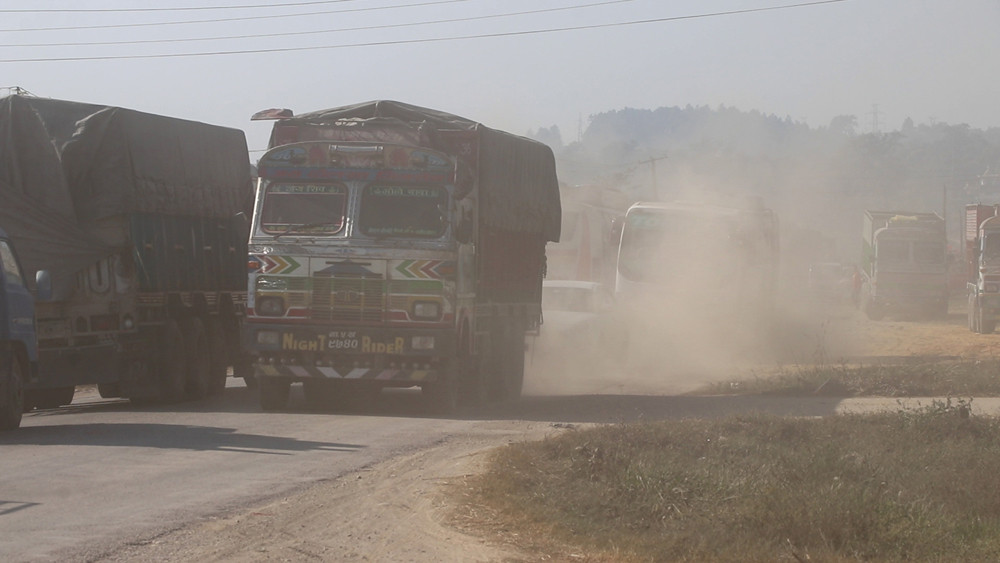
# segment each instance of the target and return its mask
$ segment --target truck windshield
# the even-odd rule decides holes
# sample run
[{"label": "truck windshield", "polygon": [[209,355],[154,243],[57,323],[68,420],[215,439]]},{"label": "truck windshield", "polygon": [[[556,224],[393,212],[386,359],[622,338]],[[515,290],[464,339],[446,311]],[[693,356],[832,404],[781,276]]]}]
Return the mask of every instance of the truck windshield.
[{"label": "truck windshield", "polygon": [[882,265],[901,264],[905,264],[909,262],[909,252],[910,242],[903,240],[879,240],[877,248],[877,259]]},{"label": "truck windshield", "polygon": [[913,244],[913,254],[915,263],[931,265],[936,264],[944,264],[946,257],[945,246],[943,242],[927,241],[915,241]]},{"label": "truck windshield", "polygon": [[623,229],[619,260],[619,271],[626,279],[642,282],[661,282],[690,272],[693,263],[709,268],[725,260],[734,243],[731,234],[732,226],[725,220],[657,210],[638,210],[628,213]]},{"label": "truck windshield", "polygon": [[394,186],[367,186],[362,194],[358,226],[362,234],[375,237],[403,237],[438,238],[444,234],[447,223],[448,194],[444,187],[438,186],[406,187]]},{"label": "truck windshield", "polygon": [[983,263],[993,263],[1000,262],[1000,235],[994,234],[986,234],[983,239],[982,250]]},{"label": "truck windshield", "polygon": [[312,234],[331,235],[340,232],[344,228],[347,189],[343,186],[337,185],[294,184],[273,184],[267,187],[262,204],[260,224],[263,231],[272,234]]}]

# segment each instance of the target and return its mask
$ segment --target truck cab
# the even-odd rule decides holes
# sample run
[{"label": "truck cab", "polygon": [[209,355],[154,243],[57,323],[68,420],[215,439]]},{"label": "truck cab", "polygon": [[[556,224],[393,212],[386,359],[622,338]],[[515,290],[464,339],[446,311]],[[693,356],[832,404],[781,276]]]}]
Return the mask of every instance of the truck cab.
[{"label": "truck cab", "polygon": [[[12,243],[4,230],[0,229],[0,306],[0,430],[18,429],[22,416],[24,401],[24,387],[28,380],[37,376],[38,354],[34,306],[35,297],[28,288],[25,274]],[[51,292],[48,272],[43,270],[36,274],[36,286],[39,299],[49,300]]]}]

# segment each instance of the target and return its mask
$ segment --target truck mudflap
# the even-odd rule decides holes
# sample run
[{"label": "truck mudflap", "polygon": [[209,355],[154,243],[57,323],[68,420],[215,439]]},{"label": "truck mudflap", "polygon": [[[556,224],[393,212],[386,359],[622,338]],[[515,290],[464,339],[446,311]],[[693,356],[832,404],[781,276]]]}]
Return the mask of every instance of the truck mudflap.
[{"label": "truck mudflap", "polygon": [[383,368],[352,368],[348,370],[339,370],[332,367],[293,365],[280,365],[258,364],[253,367],[256,377],[281,377],[299,379],[324,378],[329,379],[362,380],[394,382],[410,382],[419,383],[436,381],[441,376],[441,371],[434,369],[418,370]]}]

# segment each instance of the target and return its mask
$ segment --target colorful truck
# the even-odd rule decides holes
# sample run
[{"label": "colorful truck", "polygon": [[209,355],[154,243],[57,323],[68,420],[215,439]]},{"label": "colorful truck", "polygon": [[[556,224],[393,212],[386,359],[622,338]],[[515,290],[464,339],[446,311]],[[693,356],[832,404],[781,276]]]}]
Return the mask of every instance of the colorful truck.
[{"label": "colorful truck", "polygon": [[268,150],[258,162],[259,181],[251,231],[246,348],[252,353],[262,409],[275,410],[286,407],[291,383],[302,382],[307,403],[319,408],[336,408],[376,396],[384,387],[419,387],[433,410],[448,413],[463,400],[471,403],[518,398],[523,383],[525,334],[538,328],[546,243],[560,238],[560,201],[553,154],[549,147],[455,115],[392,101],[375,101],[293,116],[288,112],[263,112],[257,116],[276,117]]},{"label": "colorful truck", "polygon": [[1000,205],[968,204],[966,208],[965,239],[965,259],[967,271],[968,309],[968,325],[970,330],[977,333],[992,333],[1000,316],[1000,218],[998,212]]},{"label": "colorful truck", "polygon": [[860,307],[869,319],[879,320],[889,313],[918,314],[935,318],[947,316],[949,297],[945,226],[945,220],[935,213],[921,213],[902,211],[868,211],[864,213],[863,236],[862,286],[860,292]]},{"label": "colorful truck", "polygon": [[35,297],[41,300],[50,299],[51,291],[49,272],[42,270],[37,272],[34,296],[28,286],[29,282],[18,258],[13,243],[4,231],[0,228],[0,430],[10,430],[19,427],[24,407],[24,387],[29,380],[37,376],[38,354],[34,310]]},{"label": "colorful truck", "polygon": [[246,294],[246,245],[252,201],[249,156],[242,131],[115,107],[12,95],[0,101],[0,188],[4,199],[0,222],[17,244],[24,267],[29,273],[44,268],[51,273],[52,299],[36,306],[39,367],[25,383],[25,408],[49,408],[71,403],[77,385],[96,384],[103,397],[126,397],[134,400],[171,402],[218,393],[224,388],[229,366],[243,364],[239,341]]}]

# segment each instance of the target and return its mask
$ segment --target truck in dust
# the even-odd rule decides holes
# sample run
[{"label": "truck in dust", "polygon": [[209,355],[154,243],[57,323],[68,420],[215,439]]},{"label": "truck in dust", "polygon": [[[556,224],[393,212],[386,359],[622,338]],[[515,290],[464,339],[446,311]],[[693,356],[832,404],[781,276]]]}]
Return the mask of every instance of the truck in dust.
[{"label": "truck in dust", "polygon": [[460,403],[518,398],[522,390],[526,333],[538,329],[546,243],[560,238],[560,202],[553,153],[546,145],[443,112],[392,101],[376,101],[297,115],[263,112],[254,117],[277,115],[268,149],[258,163],[259,180],[251,230],[246,348],[251,351],[263,410],[276,410],[286,406],[291,383],[302,383],[306,401],[315,407],[336,408],[374,398],[384,387],[419,387],[430,408],[448,413]]},{"label": "truck in dust", "polygon": [[0,228],[0,430],[11,430],[20,426],[24,403],[24,386],[28,380],[37,377],[38,353],[34,311],[36,295],[41,301],[50,298],[51,290],[49,273],[44,270],[36,272],[36,291],[34,296],[28,286],[29,282],[12,242],[4,231]]},{"label": "truck in dust", "polygon": [[758,319],[760,314],[769,314],[773,303],[779,258],[778,220],[775,214],[758,202],[744,207],[701,203],[675,202],[640,202],[629,207],[622,225],[615,286],[616,301],[627,307],[633,301],[641,307],[651,299],[681,300],[731,315],[747,313]]},{"label": "truck in dust", "polygon": [[968,311],[968,325],[970,330],[977,333],[992,333],[1000,316],[1000,219],[998,215],[999,205],[970,204],[966,206],[965,245],[964,251],[967,273]]},{"label": "truck in dust", "polygon": [[609,292],[613,289],[620,234],[617,230],[626,210],[631,203],[622,192],[601,186],[563,186],[560,192],[562,215],[560,242],[547,245],[547,277],[551,280],[574,280],[601,283],[601,289]]},{"label": "truck in dust", "polygon": [[860,301],[860,307],[869,319],[879,320],[889,313],[914,313],[939,318],[947,315],[949,299],[945,226],[945,220],[935,213],[918,213],[902,211],[877,211],[867,210],[864,214]]},{"label": "truck in dust", "polygon": [[52,299],[36,306],[39,369],[25,383],[25,408],[49,408],[71,403],[77,385],[96,384],[103,397],[126,397],[134,400],[170,402],[222,392],[229,366],[240,363],[240,337],[246,290],[246,246],[252,197],[249,156],[242,131],[116,107],[12,95],[0,101],[0,184],[5,204],[0,210],[0,222],[17,245],[26,271],[45,269],[51,272]]}]

